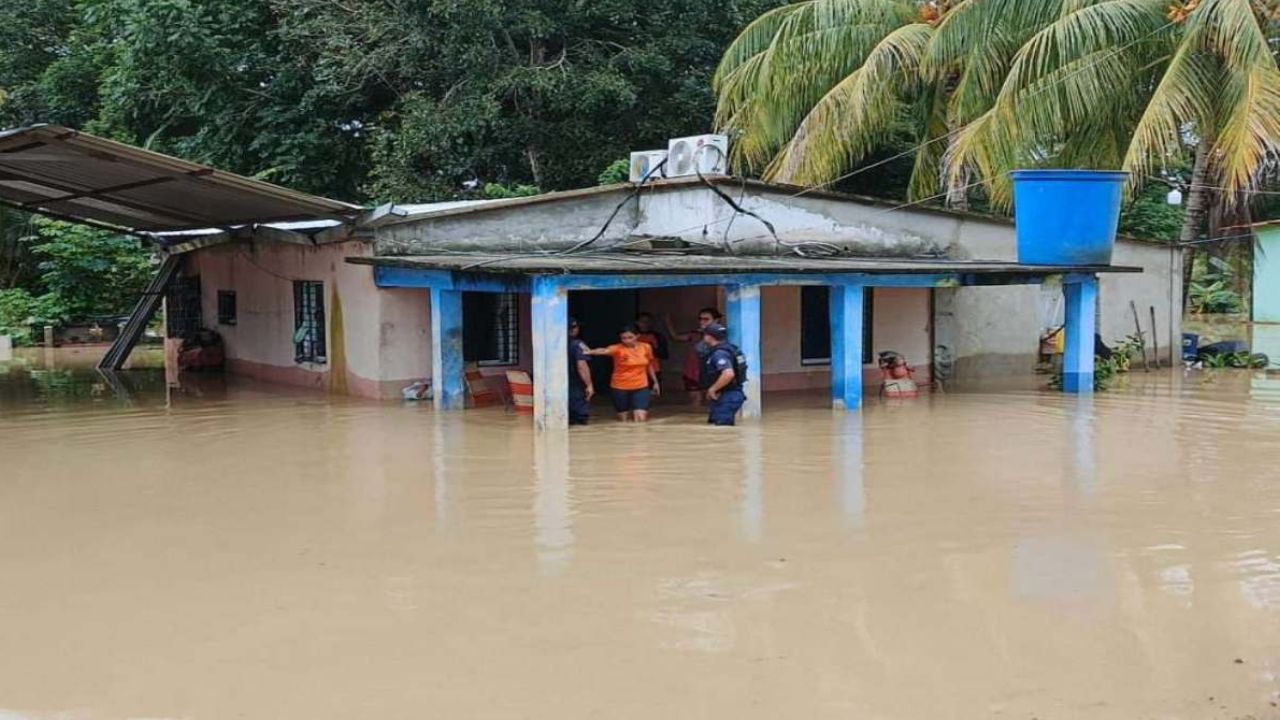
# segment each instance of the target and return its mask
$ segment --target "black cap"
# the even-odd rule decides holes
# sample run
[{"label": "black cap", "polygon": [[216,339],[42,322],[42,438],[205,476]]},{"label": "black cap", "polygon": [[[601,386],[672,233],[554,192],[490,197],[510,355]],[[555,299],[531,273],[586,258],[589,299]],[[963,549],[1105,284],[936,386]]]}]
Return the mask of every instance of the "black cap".
[{"label": "black cap", "polygon": [[725,326],[715,323],[705,326],[702,331],[704,335],[708,335],[718,340],[722,341],[727,338],[728,332]]},{"label": "black cap", "polygon": [[568,323],[568,327],[581,327],[579,322],[575,317],[570,317]]}]

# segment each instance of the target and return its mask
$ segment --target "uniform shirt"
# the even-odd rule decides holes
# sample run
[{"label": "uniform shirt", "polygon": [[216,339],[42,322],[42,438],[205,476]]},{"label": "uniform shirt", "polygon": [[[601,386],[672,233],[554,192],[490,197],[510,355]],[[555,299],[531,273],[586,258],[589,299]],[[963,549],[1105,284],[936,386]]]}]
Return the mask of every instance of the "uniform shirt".
[{"label": "uniform shirt", "polygon": [[609,345],[608,350],[613,362],[613,370],[610,387],[619,390],[641,390],[649,387],[648,370],[654,358],[651,346],[638,341],[632,348],[619,344]]},{"label": "uniform shirt", "polygon": [[569,360],[569,380],[570,386],[576,389],[585,390],[586,385],[579,375],[578,368],[578,362],[589,359],[585,353],[586,347],[585,343],[581,339],[571,338],[569,342],[568,350]]},{"label": "uniform shirt", "polygon": [[[734,356],[735,350],[725,343],[710,349],[705,361],[703,383],[706,388],[710,388],[717,380],[724,370],[734,370]],[[740,379],[735,376],[734,380],[722,389],[737,389],[740,385]]]}]

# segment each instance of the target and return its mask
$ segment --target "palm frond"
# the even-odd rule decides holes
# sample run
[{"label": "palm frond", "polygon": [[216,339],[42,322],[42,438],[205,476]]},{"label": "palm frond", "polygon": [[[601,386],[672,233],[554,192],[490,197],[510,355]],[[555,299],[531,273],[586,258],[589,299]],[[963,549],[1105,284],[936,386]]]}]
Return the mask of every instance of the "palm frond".
[{"label": "palm frond", "polygon": [[766,178],[785,182],[806,184],[826,182],[838,176],[844,169],[862,158],[890,136],[892,124],[897,117],[903,90],[916,82],[920,62],[934,30],[927,24],[914,22],[888,33],[870,52],[861,66],[838,83],[815,104],[796,130],[792,139],[769,167]]},{"label": "palm frond", "polygon": [[1214,146],[1214,165],[1229,201],[1237,200],[1239,191],[1256,185],[1261,171],[1268,159],[1280,151],[1280,71],[1261,65],[1255,65],[1245,70],[1228,72],[1226,81],[1222,83],[1218,102],[1219,114],[1216,142]]}]

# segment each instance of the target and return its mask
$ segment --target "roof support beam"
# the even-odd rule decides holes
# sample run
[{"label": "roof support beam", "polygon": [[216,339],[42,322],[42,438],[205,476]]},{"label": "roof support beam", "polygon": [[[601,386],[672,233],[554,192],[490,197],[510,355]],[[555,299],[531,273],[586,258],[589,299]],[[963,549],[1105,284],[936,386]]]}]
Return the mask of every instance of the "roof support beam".
[{"label": "roof support beam", "polygon": [[[206,216],[191,216],[162,207],[136,201],[117,198],[97,198],[109,203],[199,227],[220,226],[218,222]],[[48,179],[35,173],[16,173],[0,166],[0,178],[42,185],[61,192],[74,194],[94,191],[90,188],[76,187]],[[23,209],[43,211],[47,206],[57,204],[60,198],[50,198],[39,201],[29,201]]]},{"label": "roof support beam", "polygon": [[23,207],[30,207],[40,205],[44,203],[55,203],[87,197],[99,197],[103,194],[135,189],[173,181],[188,176],[193,177],[213,173],[212,169],[205,168],[185,174],[154,178],[73,193],[58,197],[24,203]]}]

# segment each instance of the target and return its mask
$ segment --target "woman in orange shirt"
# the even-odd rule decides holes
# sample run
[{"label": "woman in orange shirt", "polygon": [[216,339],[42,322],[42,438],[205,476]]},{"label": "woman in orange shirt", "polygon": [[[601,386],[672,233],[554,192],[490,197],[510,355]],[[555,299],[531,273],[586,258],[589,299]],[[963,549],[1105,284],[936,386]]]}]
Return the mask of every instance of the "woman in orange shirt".
[{"label": "woman in orange shirt", "polygon": [[655,396],[660,394],[659,382],[654,367],[654,358],[651,346],[640,341],[635,326],[625,326],[620,333],[619,343],[605,347],[586,351],[587,355],[608,356],[613,359],[613,370],[610,383],[612,399],[619,421],[634,419],[637,423],[647,421],[651,393]]}]

